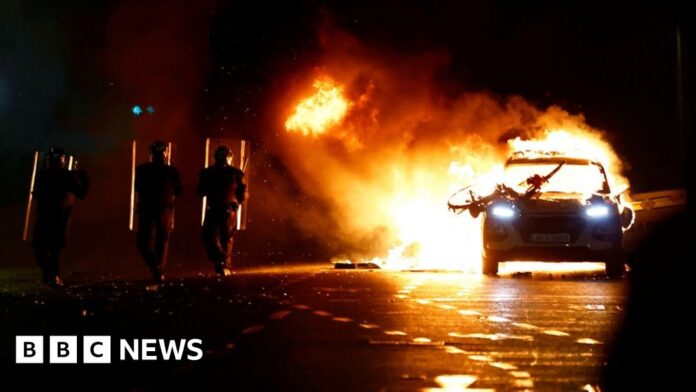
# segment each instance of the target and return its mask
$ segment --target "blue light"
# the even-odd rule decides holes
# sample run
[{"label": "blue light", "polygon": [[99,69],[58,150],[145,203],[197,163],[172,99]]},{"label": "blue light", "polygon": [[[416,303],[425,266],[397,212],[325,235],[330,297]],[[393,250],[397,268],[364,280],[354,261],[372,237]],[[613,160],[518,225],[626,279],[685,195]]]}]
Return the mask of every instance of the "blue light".
[{"label": "blue light", "polygon": [[138,105],[134,105],[131,110],[132,112],[135,116],[139,116],[143,112],[142,108]]},{"label": "blue light", "polygon": [[150,115],[154,114],[155,110],[155,108],[151,105],[147,107],[146,110]]},{"label": "blue light", "polygon": [[511,207],[504,205],[497,205],[492,208],[491,213],[495,216],[499,218],[507,219],[511,218],[515,215],[514,211]]},{"label": "blue light", "polygon": [[590,206],[585,212],[588,217],[593,218],[600,218],[605,217],[609,215],[609,208],[605,205],[596,205],[594,206]]}]

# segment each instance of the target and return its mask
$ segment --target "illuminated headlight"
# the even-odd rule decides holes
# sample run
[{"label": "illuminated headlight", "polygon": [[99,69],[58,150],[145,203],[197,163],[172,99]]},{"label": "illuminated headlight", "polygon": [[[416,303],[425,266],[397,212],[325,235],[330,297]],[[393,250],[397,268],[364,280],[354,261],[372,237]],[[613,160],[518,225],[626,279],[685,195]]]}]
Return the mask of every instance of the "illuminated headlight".
[{"label": "illuminated headlight", "polygon": [[492,207],[491,212],[492,215],[498,218],[505,219],[509,219],[513,217],[514,217],[515,213],[513,209],[509,206],[505,205],[497,205]]},{"label": "illuminated headlight", "polygon": [[593,218],[602,218],[608,216],[610,212],[609,207],[605,205],[595,205],[587,208],[585,212],[588,217]]}]

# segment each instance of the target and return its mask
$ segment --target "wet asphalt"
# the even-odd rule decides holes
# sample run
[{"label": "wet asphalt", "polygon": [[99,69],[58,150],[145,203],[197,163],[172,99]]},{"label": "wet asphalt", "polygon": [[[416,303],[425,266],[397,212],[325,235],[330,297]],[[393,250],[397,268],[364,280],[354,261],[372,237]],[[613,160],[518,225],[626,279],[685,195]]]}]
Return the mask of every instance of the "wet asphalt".
[{"label": "wet asphalt", "polygon": [[[626,303],[627,282],[623,280],[608,281],[600,274],[587,273],[568,276],[541,273],[484,277],[474,273],[448,272],[412,272],[373,270],[334,270],[327,264],[244,269],[223,280],[200,273],[172,277],[161,286],[150,286],[146,280],[109,277],[72,282],[63,290],[43,288],[25,274],[0,286],[0,355],[3,390],[32,390],[55,386],[75,390],[310,390],[325,391],[508,390],[591,391],[599,387],[609,348],[620,329]],[[205,353],[201,361],[119,361],[116,355],[110,365],[14,365],[14,335],[45,335],[111,335],[112,341],[122,338],[202,339]]]}]

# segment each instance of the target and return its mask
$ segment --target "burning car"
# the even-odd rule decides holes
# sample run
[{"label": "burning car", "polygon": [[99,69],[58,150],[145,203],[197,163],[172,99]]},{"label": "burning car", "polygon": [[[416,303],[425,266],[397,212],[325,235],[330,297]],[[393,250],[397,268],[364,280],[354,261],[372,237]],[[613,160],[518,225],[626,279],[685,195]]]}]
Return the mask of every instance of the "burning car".
[{"label": "burning car", "polygon": [[605,169],[601,163],[589,159],[565,156],[560,152],[515,152],[505,163],[503,177],[493,193],[486,196],[479,196],[471,189],[466,189],[469,199],[465,204],[448,204],[452,210],[460,212],[468,209],[474,218],[482,214],[483,245],[482,270],[484,274],[497,275],[499,261],[596,261],[605,262],[607,275],[613,278],[621,276],[624,270],[622,246],[623,233],[632,223],[633,213],[629,206],[621,202],[621,194],[610,188]]}]

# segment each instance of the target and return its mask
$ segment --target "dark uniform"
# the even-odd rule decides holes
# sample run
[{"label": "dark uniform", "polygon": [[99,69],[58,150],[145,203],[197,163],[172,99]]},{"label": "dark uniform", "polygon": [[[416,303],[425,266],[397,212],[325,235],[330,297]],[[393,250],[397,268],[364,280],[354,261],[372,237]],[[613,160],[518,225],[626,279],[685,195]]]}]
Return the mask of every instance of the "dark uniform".
[{"label": "dark uniform", "polygon": [[88,192],[89,184],[87,175],[84,170],[70,171],[65,167],[65,155],[60,149],[52,148],[47,157],[47,166],[39,171],[36,176],[33,196],[36,201],[37,217],[32,239],[32,246],[35,252],[38,265],[42,268],[44,282],[56,285],[63,285],[59,276],[60,256],[62,249],[66,246],[68,224],[76,198],[83,199]]},{"label": "dark uniform", "polygon": [[166,144],[156,141],[151,147],[151,162],[139,165],[136,169],[135,187],[138,197],[137,211],[138,215],[138,224],[136,238],[138,250],[151,272],[156,281],[162,280],[162,269],[166,263],[169,240],[173,225],[175,199],[182,194],[182,186],[178,170],[165,163]]},{"label": "dark uniform", "polygon": [[200,197],[207,197],[207,204],[202,233],[203,242],[209,258],[214,264],[216,273],[220,275],[229,275],[231,266],[231,258],[233,246],[233,236],[236,229],[237,212],[241,203],[245,200],[247,187],[244,178],[244,173],[239,169],[230,165],[231,155],[228,147],[219,147],[215,153],[216,161],[214,165],[201,171],[199,177],[197,192]]}]

